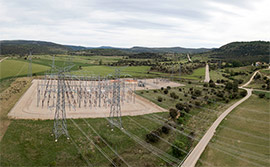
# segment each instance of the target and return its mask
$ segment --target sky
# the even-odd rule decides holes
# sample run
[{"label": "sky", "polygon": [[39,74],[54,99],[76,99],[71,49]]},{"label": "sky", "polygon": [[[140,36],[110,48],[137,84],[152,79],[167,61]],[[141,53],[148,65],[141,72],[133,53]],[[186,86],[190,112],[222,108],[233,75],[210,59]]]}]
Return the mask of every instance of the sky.
[{"label": "sky", "polygon": [[86,46],[91,47],[102,46],[125,47],[139,46],[152,47],[172,47],[176,46],[192,48],[206,47],[207,48],[219,47],[230,42],[237,41],[270,40],[270,0],[0,0],[0,40],[13,40],[17,39],[50,41],[62,44],[66,44]]}]

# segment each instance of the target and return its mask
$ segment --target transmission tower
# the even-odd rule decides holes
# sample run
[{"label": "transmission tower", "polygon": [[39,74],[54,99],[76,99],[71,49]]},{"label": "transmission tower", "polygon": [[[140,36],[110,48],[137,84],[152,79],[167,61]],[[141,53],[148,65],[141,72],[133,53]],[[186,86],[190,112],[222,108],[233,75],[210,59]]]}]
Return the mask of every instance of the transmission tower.
[{"label": "transmission tower", "polygon": [[65,135],[69,140],[69,135],[67,129],[66,117],[65,104],[65,93],[67,90],[67,89],[66,85],[64,76],[65,77],[63,73],[59,73],[58,75],[57,86],[57,99],[55,111],[54,124],[53,130],[55,137],[55,141],[56,143],[58,139],[61,135]]},{"label": "transmission tower", "polygon": [[30,50],[30,53],[28,57],[30,58],[28,58],[29,62],[28,71],[28,75],[26,76],[31,77],[32,77],[32,54]]},{"label": "transmission tower", "polygon": [[122,129],[121,114],[120,91],[121,86],[120,81],[120,69],[115,69],[115,80],[113,82],[113,93],[112,102],[110,110],[110,115],[111,125],[114,126],[112,125],[120,126]]}]

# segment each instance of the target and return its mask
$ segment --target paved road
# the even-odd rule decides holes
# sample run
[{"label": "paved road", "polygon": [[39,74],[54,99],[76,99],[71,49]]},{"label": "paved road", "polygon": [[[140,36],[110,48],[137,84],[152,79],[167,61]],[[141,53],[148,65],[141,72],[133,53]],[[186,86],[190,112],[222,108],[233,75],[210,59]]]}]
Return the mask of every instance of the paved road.
[{"label": "paved road", "polygon": [[199,142],[186,159],[182,165],[182,167],[194,167],[203,152],[211,139],[213,137],[216,130],[216,129],[224,118],[236,107],[249,98],[252,94],[252,89],[243,88],[244,87],[248,85],[253,79],[255,75],[256,75],[258,71],[256,71],[252,76],[249,81],[240,87],[244,89],[247,90],[247,94],[245,97],[238,101],[221,114],[208,130]]},{"label": "paved road", "polygon": [[9,57],[6,57],[2,59],[1,58],[0,63],[6,59]]},{"label": "paved road", "polygon": [[204,82],[207,82],[207,84],[210,80],[209,70],[209,66],[210,65],[206,64],[205,74],[205,78]]}]

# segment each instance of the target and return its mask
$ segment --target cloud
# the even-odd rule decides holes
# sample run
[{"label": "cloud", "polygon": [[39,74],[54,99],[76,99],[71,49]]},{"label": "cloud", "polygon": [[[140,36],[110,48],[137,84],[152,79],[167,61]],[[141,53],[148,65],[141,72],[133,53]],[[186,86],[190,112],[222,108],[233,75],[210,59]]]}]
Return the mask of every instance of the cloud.
[{"label": "cloud", "polygon": [[44,40],[67,44],[72,44],[90,46],[95,46],[108,45],[121,47],[142,46],[173,46],[196,47],[217,47],[232,41],[253,40],[269,40],[270,36],[269,32],[270,21],[269,23],[270,14],[268,8],[270,4],[268,0],[262,0],[256,1],[248,0],[244,1],[224,0],[206,0],[202,1],[192,0],[127,0],[65,0],[14,0],[10,1],[0,0],[0,40],[5,39],[25,39]]}]

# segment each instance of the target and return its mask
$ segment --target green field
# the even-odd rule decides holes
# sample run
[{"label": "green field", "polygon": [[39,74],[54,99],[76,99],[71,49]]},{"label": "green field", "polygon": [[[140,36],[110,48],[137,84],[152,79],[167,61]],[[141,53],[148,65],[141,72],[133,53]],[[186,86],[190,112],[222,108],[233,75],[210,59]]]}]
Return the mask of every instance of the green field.
[{"label": "green field", "polygon": [[205,72],[205,67],[201,67],[203,68],[199,68],[193,71],[194,72],[190,75],[182,75],[181,78],[187,79],[200,80],[204,80]]},{"label": "green field", "polygon": [[210,70],[209,73],[211,81],[212,80],[215,82],[218,80],[224,79],[222,80],[229,80],[221,75],[224,74],[224,73],[219,70]]},{"label": "green field", "polygon": [[[149,69],[150,71],[150,66],[129,66],[125,67],[120,67],[121,71],[121,76],[124,77],[124,76],[129,77],[152,77],[157,76],[158,73],[153,73],[155,72],[148,73]],[[88,67],[83,67],[82,70],[74,71],[74,73],[80,73],[89,72],[87,73],[92,74],[104,76],[110,75],[108,74],[114,75],[116,67],[104,66],[86,66]]]},{"label": "green field", "polygon": [[[0,78],[1,80],[7,78],[22,76],[23,76],[27,75],[28,71],[28,65],[30,65],[26,62],[24,62],[16,60],[6,60],[0,63],[1,74],[0,72]],[[32,72],[33,74],[36,73],[44,72],[49,69],[51,69],[48,67],[43,65],[35,64],[33,62],[32,67]]]},{"label": "green field", "polygon": [[[83,156],[84,156],[95,166],[109,166],[109,162],[87,139],[76,127],[71,120],[67,120],[69,133],[72,140],[61,137],[57,143],[54,142],[54,137],[50,136],[53,125],[53,120],[42,121],[26,120],[12,120],[12,121],[4,137],[0,143],[0,147],[1,151],[0,156],[1,162],[1,166],[82,166],[86,165]],[[125,134],[115,127],[113,132],[109,126],[108,128],[108,120],[101,118],[94,119],[85,119],[110,145],[114,149],[128,162],[134,166],[143,166],[147,165],[154,166],[158,166],[165,163],[135,142]],[[101,147],[108,156],[113,159],[117,156],[107,147],[87,125],[81,118],[77,120],[74,120],[79,126],[97,145]],[[150,133],[134,124],[128,117],[122,117],[123,126],[127,131],[136,135],[144,141],[146,133]],[[129,117],[147,128],[152,130],[160,126],[159,124],[150,121],[142,116]],[[153,145],[169,153],[170,152],[170,148],[167,143],[161,141]],[[83,154],[81,156],[78,151],[72,142],[73,139]],[[172,140],[173,134],[169,136],[161,136],[169,141]],[[167,117],[169,113],[159,113],[158,115],[162,117]]]},{"label": "green field", "polygon": [[[221,125],[237,130],[239,130],[244,133],[249,133],[255,136],[250,136],[226,129],[223,127],[219,127],[215,135],[208,146],[200,158],[205,163],[199,162],[196,166],[205,166],[207,163],[216,166],[270,166],[269,158],[270,154],[269,147],[270,147],[269,140],[270,135],[269,133],[270,129],[269,124],[269,113],[270,103],[268,99],[261,99],[256,95],[252,95],[250,98],[234,110],[232,112],[221,124]],[[228,152],[237,157],[237,159],[229,155],[212,148],[211,147],[220,148],[220,149]],[[255,120],[253,121],[242,119],[238,119],[231,116],[236,116]],[[256,112],[252,112],[248,110],[258,111]],[[256,164],[249,163],[251,162],[256,163]],[[253,137],[258,136],[259,138]]]}]

